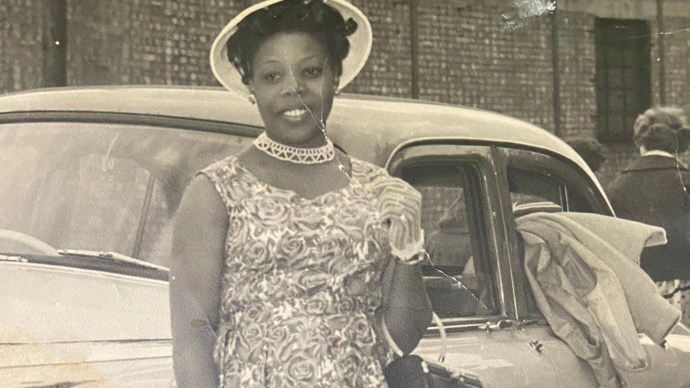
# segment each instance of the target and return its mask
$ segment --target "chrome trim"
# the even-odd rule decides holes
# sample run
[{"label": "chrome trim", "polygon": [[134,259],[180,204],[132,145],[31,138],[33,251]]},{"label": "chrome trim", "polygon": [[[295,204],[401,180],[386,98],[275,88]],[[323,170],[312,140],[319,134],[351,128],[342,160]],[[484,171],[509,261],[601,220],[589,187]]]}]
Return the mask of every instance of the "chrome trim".
[{"label": "chrome trim", "polygon": [[[492,201],[488,200],[486,203],[489,213],[491,234],[492,232],[493,247],[496,257],[496,270],[499,284],[500,284],[499,290],[501,307],[501,315],[506,315],[506,296],[504,286],[505,279],[503,278],[501,260],[501,255],[497,238],[497,217],[499,217],[498,212],[492,207]],[[494,185],[497,185],[496,176],[497,172],[492,150],[489,146],[490,159],[489,161],[494,178]],[[481,174],[482,176],[483,184],[490,197],[489,185],[487,177],[485,174]],[[501,206],[500,192],[498,198],[499,206]]]},{"label": "chrome trim", "polygon": [[[512,299],[514,310],[513,314],[516,320],[520,320],[519,309],[517,301],[517,296],[515,284],[515,276],[513,272],[512,253],[510,247],[510,242],[511,240],[508,235],[508,227],[504,210],[506,206],[503,202],[502,196],[500,191],[499,172],[497,167],[495,164],[498,157],[504,157],[495,146],[491,148],[491,159],[494,169],[494,176],[496,180],[495,184],[499,190],[498,195],[497,194],[499,204],[501,217],[502,235],[504,242],[504,253],[508,260],[508,272],[509,270],[511,284],[510,285],[512,293]],[[512,203],[507,207],[512,210]],[[505,160],[506,168],[507,166],[507,160]],[[498,252],[498,247],[496,249]]]},{"label": "chrome trim", "polygon": [[61,255],[65,255],[89,257],[94,257],[98,258],[109,259],[120,262],[131,264],[166,272],[169,272],[169,268],[153,264],[140,260],[115,252],[102,252],[82,250],[61,249],[57,251]]},{"label": "chrome trim", "polygon": [[[597,177],[586,164],[582,159],[578,161],[560,152],[533,145],[533,144],[510,141],[486,140],[487,143],[500,144],[510,144],[527,147],[534,150],[540,150],[552,153],[557,154],[566,159],[571,161],[580,167],[580,169],[586,173],[589,178],[595,185],[603,197],[610,210],[613,209],[607,196]],[[431,136],[427,136],[401,142],[391,151],[384,166],[387,171],[393,158],[400,150],[416,143],[421,143],[435,141],[457,141],[480,142],[483,140],[479,139],[462,138],[450,136],[439,136],[435,137]]]}]

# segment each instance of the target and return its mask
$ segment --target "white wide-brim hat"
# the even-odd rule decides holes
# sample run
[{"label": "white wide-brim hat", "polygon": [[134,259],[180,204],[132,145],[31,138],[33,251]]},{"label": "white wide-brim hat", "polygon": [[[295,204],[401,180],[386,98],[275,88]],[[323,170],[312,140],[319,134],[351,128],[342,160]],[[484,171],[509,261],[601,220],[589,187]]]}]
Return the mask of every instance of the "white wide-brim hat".
[{"label": "white wide-brim hat", "polygon": [[[328,5],[340,13],[346,21],[351,18],[356,22],[358,26],[355,32],[347,37],[350,44],[349,52],[342,65],[342,73],[340,77],[339,90],[342,89],[354,79],[364,66],[370,53],[372,44],[372,31],[370,23],[364,14],[357,8],[345,0],[323,0],[324,4]],[[211,68],[217,80],[227,89],[243,97],[249,97],[249,90],[243,82],[240,74],[228,58],[226,44],[228,40],[237,30],[237,25],[248,16],[257,11],[284,0],[267,0],[247,8],[229,22],[216,38],[211,48],[210,57]]]}]

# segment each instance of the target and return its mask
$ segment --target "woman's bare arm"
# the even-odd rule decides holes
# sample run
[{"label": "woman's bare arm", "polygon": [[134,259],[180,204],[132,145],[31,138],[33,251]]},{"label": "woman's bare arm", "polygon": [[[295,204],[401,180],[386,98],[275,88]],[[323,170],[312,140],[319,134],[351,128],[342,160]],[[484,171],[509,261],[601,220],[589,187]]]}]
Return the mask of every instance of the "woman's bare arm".
[{"label": "woman's bare arm", "polygon": [[173,339],[173,361],[178,388],[214,388],[218,386],[217,372],[212,358],[218,322],[220,290],[225,239],[228,226],[228,217],[222,200],[210,181],[205,176],[198,176],[192,182],[186,191],[176,216],[173,235],[170,286],[170,304]]},{"label": "woman's bare arm", "polygon": [[406,354],[412,352],[421,339],[432,318],[432,309],[424,284],[420,265],[407,265],[398,263],[393,257],[390,261],[384,275],[383,289],[384,295],[384,315],[387,329],[398,347]]}]

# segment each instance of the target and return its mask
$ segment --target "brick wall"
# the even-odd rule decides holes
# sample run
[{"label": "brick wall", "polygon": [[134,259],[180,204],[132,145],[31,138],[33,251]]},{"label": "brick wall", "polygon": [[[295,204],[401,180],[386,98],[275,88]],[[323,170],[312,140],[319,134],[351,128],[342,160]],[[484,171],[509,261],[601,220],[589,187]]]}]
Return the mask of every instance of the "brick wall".
[{"label": "brick wall", "polygon": [[409,19],[410,15],[409,0],[356,0],[351,2],[359,8],[369,19],[372,26],[374,38],[370,58],[362,71],[354,81],[343,91],[347,92],[398,97],[410,97],[412,93],[411,83],[412,79],[411,70],[412,66],[410,42],[411,36]]},{"label": "brick wall", "polygon": [[659,51],[657,35],[659,30],[656,20],[652,18],[647,19],[650,26],[650,32],[652,36],[650,41],[651,45],[650,49],[651,71],[651,76],[652,80],[651,84],[652,90],[652,104],[656,105],[660,104],[659,69],[658,59],[659,57]]},{"label": "brick wall", "polygon": [[0,52],[0,92],[15,91],[40,87],[43,79],[42,30],[42,9],[40,0],[1,0],[0,5]]},{"label": "brick wall", "polygon": [[550,22],[548,18],[534,19],[523,27],[515,30],[508,30],[500,17],[505,10],[494,6],[479,4],[459,10],[442,0],[420,1],[419,14],[419,42],[420,98],[492,110],[527,120],[553,131],[553,106],[551,102],[553,83],[550,50]]},{"label": "brick wall", "polygon": [[208,50],[215,36],[230,18],[240,12],[244,5],[236,1],[194,0],[177,1],[171,0],[123,0],[115,2],[106,2],[98,0],[70,1],[68,13],[70,42],[68,55],[69,67],[68,82],[73,85],[134,84],[217,85],[208,63]]},{"label": "brick wall", "polygon": [[563,138],[594,137],[596,124],[595,51],[594,22],[595,18],[590,14],[576,12],[560,12],[559,17],[559,66],[561,74],[561,91],[560,95],[562,108],[561,119]]},{"label": "brick wall", "polygon": [[667,33],[665,36],[665,43],[666,90],[666,100],[682,106],[690,106],[690,20],[683,18],[666,18],[664,24],[664,29]]}]

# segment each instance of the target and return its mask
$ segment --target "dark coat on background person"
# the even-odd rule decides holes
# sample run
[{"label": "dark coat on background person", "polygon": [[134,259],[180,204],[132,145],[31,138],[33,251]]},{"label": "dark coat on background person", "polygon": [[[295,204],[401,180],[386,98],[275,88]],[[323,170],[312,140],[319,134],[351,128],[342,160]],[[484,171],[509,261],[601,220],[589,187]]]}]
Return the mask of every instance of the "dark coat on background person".
[{"label": "dark coat on background person", "polygon": [[648,155],[637,160],[624,170],[621,174],[609,187],[608,193],[611,204],[618,217],[662,227],[666,230],[668,243],[665,245],[647,248],[643,251],[641,258],[641,266],[654,281],[663,281],[679,279],[690,280],[690,199],[688,189],[690,182],[687,167],[675,158],[658,155]]}]

